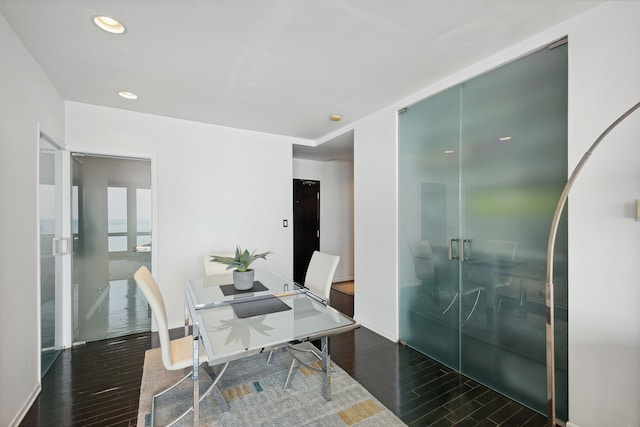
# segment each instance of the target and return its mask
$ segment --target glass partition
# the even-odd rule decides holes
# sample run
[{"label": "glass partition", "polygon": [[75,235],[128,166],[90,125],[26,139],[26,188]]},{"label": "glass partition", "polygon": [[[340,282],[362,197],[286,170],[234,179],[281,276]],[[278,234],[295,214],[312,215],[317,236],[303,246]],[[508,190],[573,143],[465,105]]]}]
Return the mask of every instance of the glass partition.
[{"label": "glass partition", "polygon": [[459,336],[456,309],[453,303],[456,299],[459,279],[457,264],[449,259],[449,243],[460,234],[459,209],[459,171],[460,91],[450,90],[434,96],[428,100],[410,108],[400,116],[399,187],[399,245],[400,327],[402,340],[449,366],[458,367],[459,349]]},{"label": "glass partition", "polygon": [[146,299],[135,283],[133,275],[138,268],[144,265],[151,270],[151,174],[150,161],[74,154],[72,167],[73,175],[72,205],[74,242],[73,270],[74,276],[74,341],[92,341],[150,330],[150,313]]},{"label": "glass partition", "polygon": [[62,208],[61,201],[62,187],[60,150],[41,136],[39,144],[39,227],[40,249],[40,309],[41,353],[41,377],[45,374],[60,353],[57,337],[56,319],[58,294],[61,288],[62,276],[62,266],[60,256],[65,248],[60,247],[62,232]]},{"label": "glass partition", "polygon": [[[551,50],[544,49],[418,103],[399,116],[399,196],[400,336],[407,344],[534,409],[544,413],[546,407],[545,320],[545,266],[547,238],[556,203],[567,177],[567,45]],[[566,420],[567,412],[567,242],[566,219],[563,219],[557,241],[555,267],[557,402],[558,417]]]}]

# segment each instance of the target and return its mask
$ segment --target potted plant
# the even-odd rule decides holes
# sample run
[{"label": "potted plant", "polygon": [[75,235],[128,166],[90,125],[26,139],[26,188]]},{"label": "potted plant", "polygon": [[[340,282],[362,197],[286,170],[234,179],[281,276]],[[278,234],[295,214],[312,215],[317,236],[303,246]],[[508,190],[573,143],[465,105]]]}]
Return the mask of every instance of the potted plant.
[{"label": "potted plant", "polygon": [[255,250],[251,253],[245,249],[244,251],[237,245],[235,252],[235,256],[231,257],[212,255],[211,262],[216,262],[226,264],[228,269],[234,269],[233,274],[233,283],[236,290],[248,290],[253,287],[254,279],[254,270],[249,268],[250,264],[257,259],[265,259],[272,252],[267,252],[256,254]]}]

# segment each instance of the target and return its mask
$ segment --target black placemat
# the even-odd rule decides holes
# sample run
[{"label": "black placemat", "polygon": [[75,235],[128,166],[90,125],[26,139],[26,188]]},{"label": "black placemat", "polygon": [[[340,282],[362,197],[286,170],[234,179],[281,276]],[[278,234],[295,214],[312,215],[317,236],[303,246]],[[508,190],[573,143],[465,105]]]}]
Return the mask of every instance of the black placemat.
[{"label": "black placemat", "polygon": [[235,313],[238,318],[244,318],[268,314],[288,310],[292,308],[275,296],[269,296],[258,300],[241,302],[232,304],[232,307]]},{"label": "black placemat", "polygon": [[255,281],[251,289],[245,290],[239,290],[235,289],[234,285],[230,284],[220,285],[221,290],[225,296],[244,294],[265,291],[269,289],[259,281]]}]

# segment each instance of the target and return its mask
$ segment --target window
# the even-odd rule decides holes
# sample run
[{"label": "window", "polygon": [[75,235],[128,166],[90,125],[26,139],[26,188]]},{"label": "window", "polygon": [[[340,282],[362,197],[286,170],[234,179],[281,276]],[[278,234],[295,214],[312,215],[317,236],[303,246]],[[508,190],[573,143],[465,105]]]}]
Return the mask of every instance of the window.
[{"label": "window", "polygon": [[127,229],[127,187],[108,187],[107,211],[108,231],[108,248],[109,252],[120,252],[127,251],[128,244]]}]

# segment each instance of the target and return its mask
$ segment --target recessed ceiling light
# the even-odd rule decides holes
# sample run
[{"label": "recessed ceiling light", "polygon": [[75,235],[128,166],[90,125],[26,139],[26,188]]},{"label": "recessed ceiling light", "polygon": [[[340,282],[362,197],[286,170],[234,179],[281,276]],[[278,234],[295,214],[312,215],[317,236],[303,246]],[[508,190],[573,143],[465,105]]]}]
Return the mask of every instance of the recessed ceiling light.
[{"label": "recessed ceiling light", "polygon": [[130,100],[134,100],[138,98],[139,97],[135,94],[131,92],[125,91],[121,91],[117,93],[119,94],[118,95],[122,97]]},{"label": "recessed ceiling light", "polygon": [[93,16],[92,20],[96,26],[105,31],[114,34],[121,34],[125,32],[125,27],[118,21],[110,17],[104,16]]},{"label": "recessed ceiling light", "polygon": [[513,138],[509,136],[506,136],[498,138],[499,141],[508,141],[512,139]]},{"label": "recessed ceiling light", "polygon": [[342,116],[339,114],[335,114],[330,116],[329,117],[331,121],[333,121],[337,122],[342,120]]},{"label": "recessed ceiling light", "polygon": [[445,150],[444,153],[447,154],[451,154],[455,152],[454,150]]}]

